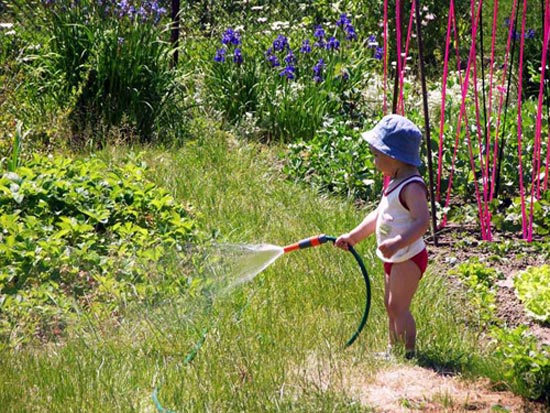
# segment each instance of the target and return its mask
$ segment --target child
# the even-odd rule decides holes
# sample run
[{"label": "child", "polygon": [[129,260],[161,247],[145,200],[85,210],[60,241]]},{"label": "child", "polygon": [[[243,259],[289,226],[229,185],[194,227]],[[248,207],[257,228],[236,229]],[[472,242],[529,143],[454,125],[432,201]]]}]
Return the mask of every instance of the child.
[{"label": "child", "polygon": [[391,180],[383,192],[381,201],[376,210],[369,213],[360,224],[351,231],[337,238],[335,245],[343,249],[356,244],[374,232],[377,240],[377,255],[384,262],[385,278],[385,305],[389,320],[389,348],[398,341],[405,345],[405,357],[412,358],[415,354],[416,328],[415,321],[410,311],[410,304],[428,264],[428,254],[422,237],[429,227],[430,217],[428,207],[426,186],[417,168],[421,164],[419,152],[422,133],[410,120],[394,114],[386,116],[371,130],[362,134],[362,138],[370,145],[370,149],[374,156],[375,167]]}]

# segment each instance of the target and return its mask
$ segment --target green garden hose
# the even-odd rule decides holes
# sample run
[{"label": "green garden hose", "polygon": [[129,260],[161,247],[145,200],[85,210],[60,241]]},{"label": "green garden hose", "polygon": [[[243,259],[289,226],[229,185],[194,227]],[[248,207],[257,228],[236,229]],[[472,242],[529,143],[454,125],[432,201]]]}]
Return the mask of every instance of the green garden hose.
[{"label": "green garden hose", "polygon": [[[366,294],[365,306],[362,318],[358,327],[355,332],[347,342],[346,347],[354,343],[363,329],[367,321],[370,309],[371,301],[371,287],[370,282],[366,268],[360,256],[352,246],[347,249],[351,252],[358,264],[365,282]],[[293,244],[291,244],[283,248],[284,253],[286,253],[300,249],[321,245],[329,241],[336,242],[336,237],[324,235],[321,235],[305,239]],[[201,337],[194,346],[192,350],[188,353],[183,361],[184,365],[191,363],[202,346],[206,338],[208,330],[204,329]],[[152,399],[158,412],[163,413],[174,413],[173,411],[163,407],[158,398],[158,392],[160,385],[154,388],[152,395]]]},{"label": "green garden hose", "polygon": [[[352,336],[346,343],[346,347],[350,346],[358,337],[365,325],[367,321],[370,309],[371,301],[371,286],[367,271],[363,261],[360,256],[352,246],[348,246],[348,250],[351,252],[358,264],[365,282],[366,294],[365,306],[362,318],[360,323],[354,334]],[[322,234],[322,235],[311,237],[289,245],[283,248],[285,254],[286,253],[300,249],[311,247],[318,246],[327,242],[330,241],[334,243],[336,241],[336,237]]]}]

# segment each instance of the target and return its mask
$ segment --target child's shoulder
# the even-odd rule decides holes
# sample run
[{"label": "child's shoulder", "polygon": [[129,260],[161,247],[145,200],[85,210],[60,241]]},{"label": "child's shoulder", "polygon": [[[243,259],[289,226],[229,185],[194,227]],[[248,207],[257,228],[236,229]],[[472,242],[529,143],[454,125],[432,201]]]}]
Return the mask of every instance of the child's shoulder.
[{"label": "child's shoulder", "polygon": [[416,179],[410,179],[401,186],[399,197],[403,205],[407,205],[407,200],[411,200],[421,198],[427,201],[429,195],[427,186],[425,182],[422,177],[418,175],[414,177]]}]

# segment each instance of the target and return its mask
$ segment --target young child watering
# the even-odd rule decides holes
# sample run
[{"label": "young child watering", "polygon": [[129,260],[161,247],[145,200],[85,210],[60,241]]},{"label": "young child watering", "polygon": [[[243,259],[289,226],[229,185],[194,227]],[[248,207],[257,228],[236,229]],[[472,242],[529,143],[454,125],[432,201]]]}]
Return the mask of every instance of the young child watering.
[{"label": "young child watering", "polygon": [[387,115],[373,129],[362,134],[362,138],[368,143],[374,156],[375,167],[391,180],[383,192],[381,200],[377,208],[368,214],[360,224],[348,233],[341,235],[335,242],[336,246],[346,250],[373,233],[376,234],[378,257],[384,262],[385,278],[385,305],[389,320],[389,347],[399,342],[404,344],[407,359],[415,355],[416,323],[410,309],[411,302],[428,263],[428,254],[422,237],[429,227],[430,217],[428,206],[426,186],[417,168],[421,165],[419,152],[422,135],[419,129],[410,120],[398,115]]}]

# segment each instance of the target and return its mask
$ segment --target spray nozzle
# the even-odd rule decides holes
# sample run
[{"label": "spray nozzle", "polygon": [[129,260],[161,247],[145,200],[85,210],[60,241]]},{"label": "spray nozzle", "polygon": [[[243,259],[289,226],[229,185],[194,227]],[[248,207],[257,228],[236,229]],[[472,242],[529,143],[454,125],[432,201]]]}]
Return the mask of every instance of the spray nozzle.
[{"label": "spray nozzle", "polygon": [[284,252],[285,253],[305,248],[318,246],[325,243],[329,241],[335,241],[335,238],[324,234],[320,234],[322,235],[315,236],[301,240],[293,244],[288,245],[283,248]]}]

